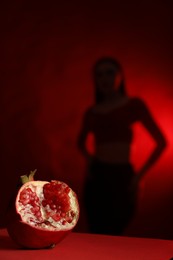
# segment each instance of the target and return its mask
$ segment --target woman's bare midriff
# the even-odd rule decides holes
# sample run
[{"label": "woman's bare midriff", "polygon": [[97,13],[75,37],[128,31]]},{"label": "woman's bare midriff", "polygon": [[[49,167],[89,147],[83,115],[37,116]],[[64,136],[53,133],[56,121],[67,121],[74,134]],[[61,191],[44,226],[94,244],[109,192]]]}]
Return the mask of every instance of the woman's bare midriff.
[{"label": "woman's bare midriff", "polygon": [[117,142],[110,142],[112,143],[107,143],[97,144],[96,146],[95,157],[99,160],[103,162],[110,163],[127,163],[129,162],[130,152],[130,145],[129,143]]}]

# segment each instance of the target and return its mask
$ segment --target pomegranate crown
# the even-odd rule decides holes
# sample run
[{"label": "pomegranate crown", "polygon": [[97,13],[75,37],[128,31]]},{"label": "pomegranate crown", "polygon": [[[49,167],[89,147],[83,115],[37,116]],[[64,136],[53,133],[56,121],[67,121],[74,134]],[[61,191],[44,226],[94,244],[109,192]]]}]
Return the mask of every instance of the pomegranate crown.
[{"label": "pomegranate crown", "polygon": [[24,184],[31,181],[34,181],[34,176],[37,170],[36,168],[34,171],[30,171],[30,174],[28,175],[23,175],[20,177],[21,179],[22,184]]}]

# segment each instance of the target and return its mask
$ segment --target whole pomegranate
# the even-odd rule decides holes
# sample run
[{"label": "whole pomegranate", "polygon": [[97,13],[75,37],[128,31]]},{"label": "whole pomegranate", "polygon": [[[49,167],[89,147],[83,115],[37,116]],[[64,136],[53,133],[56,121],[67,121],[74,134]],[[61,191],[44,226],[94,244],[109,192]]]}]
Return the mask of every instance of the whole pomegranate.
[{"label": "whole pomegranate", "polygon": [[79,217],[79,206],[76,194],[74,192],[68,185],[63,182],[54,180],[50,182],[42,181],[35,181],[33,178],[35,172],[31,172],[28,178],[26,175],[21,177],[23,184],[19,190],[16,198],[14,208],[10,210],[7,220],[7,230],[12,239],[19,245],[26,248],[41,248],[52,247],[62,240],[75,226]]}]

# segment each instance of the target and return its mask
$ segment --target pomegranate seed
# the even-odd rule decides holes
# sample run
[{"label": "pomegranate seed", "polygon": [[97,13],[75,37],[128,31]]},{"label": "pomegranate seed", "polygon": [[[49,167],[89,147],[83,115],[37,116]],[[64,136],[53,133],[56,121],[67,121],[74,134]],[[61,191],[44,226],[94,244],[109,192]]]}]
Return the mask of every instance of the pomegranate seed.
[{"label": "pomegranate seed", "polygon": [[58,210],[57,213],[59,215],[61,215],[61,210]]},{"label": "pomegranate seed", "polygon": [[51,215],[51,212],[46,211],[48,212],[46,212],[46,216],[48,219]]},{"label": "pomegranate seed", "polygon": [[70,192],[70,188],[68,186],[65,188],[65,192],[68,194]]},{"label": "pomegranate seed", "polygon": [[48,199],[47,202],[48,205],[51,205],[52,204],[52,200]]},{"label": "pomegranate seed", "polygon": [[51,184],[49,183],[48,183],[44,185],[44,189],[50,189],[51,188]]},{"label": "pomegranate seed", "polygon": [[60,196],[62,193],[61,189],[60,191],[59,189],[56,193],[57,196]]},{"label": "pomegranate seed", "polygon": [[66,215],[66,213],[62,212],[61,214],[62,215],[60,216],[64,218]]},{"label": "pomegranate seed", "polygon": [[60,191],[56,194],[57,198],[58,201],[63,199],[64,195],[62,192],[63,191]]},{"label": "pomegranate seed", "polygon": [[37,218],[40,218],[41,216],[41,212],[39,211],[37,212],[35,213],[37,214],[35,214]]},{"label": "pomegranate seed", "polygon": [[25,190],[29,193],[32,193],[32,190],[29,188],[28,188]]},{"label": "pomegranate seed", "polygon": [[29,195],[25,193],[20,195],[20,199],[29,199]]},{"label": "pomegranate seed", "polygon": [[62,225],[65,225],[67,223],[64,219],[62,222]]},{"label": "pomegranate seed", "polygon": [[33,206],[33,207],[37,205],[38,204],[34,201],[36,200],[31,200],[33,201],[30,201],[31,206]]},{"label": "pomegranate seed", "polygon": [[25,207],[29,202],[29,200],[25,200],[21,201],[21,202]]},{"label": "pomegranate seed", "polygon": [[47,200],[43,200],[42,203],[43,207],[46,207],[47,203]]},{"label": "pomegranate seed", "polygon": [[34,213],[35,213],[35,212],[34,208],[31,208],[31,212]]},{"label": "pomegranate seed", "polygon": [[65,212],[68,212],[70,210],[70,206],[71,205],[67,204],[62,206],[62,210]]},{"label": "pomegranate seed", "polygon": [[35,206],[37,207],[34,207],[35,212],[36,212],[40,211],[40,207],[39,206]]},{"label": "pomegranate seed", "polygon": [[40,212],[40,207],[38,206],[31,208],[31,212],[34,213]]},{"label": "pomegranate seed", "polygon": [[66,220],[68,223],[71,223],[73,219],[69,217],[67,217]]},{"label": "pomegranate seed", "polygon": [[61,220],[61,217],[57,214],[56,214],[52,216],[53,220],[59,222],[57,221]]},{"label": "pomegranate seed", "polygon": [[62,184],[60,182],[58,185],[57,183],[57,188],[58,190],[62,190]]},{"label": "pomegranate seed", "polygon": [[55,204],[51,204],[50,207],[52,210],[56,209],[56,205]]},{"label": "pomegranate seed", "polygon": [[45,199],[49,199],[50,197],[50,192],[46,191],[44,191],[44,195]]},{"label": "pomegranate seed", "polygon": [[38,196],[37,198],[36,196],[35,201],[38,202],[39,200]]}]

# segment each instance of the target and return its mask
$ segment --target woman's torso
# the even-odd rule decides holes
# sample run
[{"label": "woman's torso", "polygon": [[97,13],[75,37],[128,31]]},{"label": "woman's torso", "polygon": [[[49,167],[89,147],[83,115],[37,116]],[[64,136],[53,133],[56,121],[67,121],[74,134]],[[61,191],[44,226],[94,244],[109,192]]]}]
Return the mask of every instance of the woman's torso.
[{"label": "woman's torso", "polygon": [[94,135],[95,143],[95,157],[99,160],[104,162],[113,163],[128,163],[130,156],[130,150],[131,144],[133,137],[131,126],[136,119],[137,114],[135,110],[135,99],[132,99],[125,97],[115,104],[111,104],[104,107],[104,105],[100,106],[95,106],[91,108],[89,113],[88,122],[90,130]]}]

